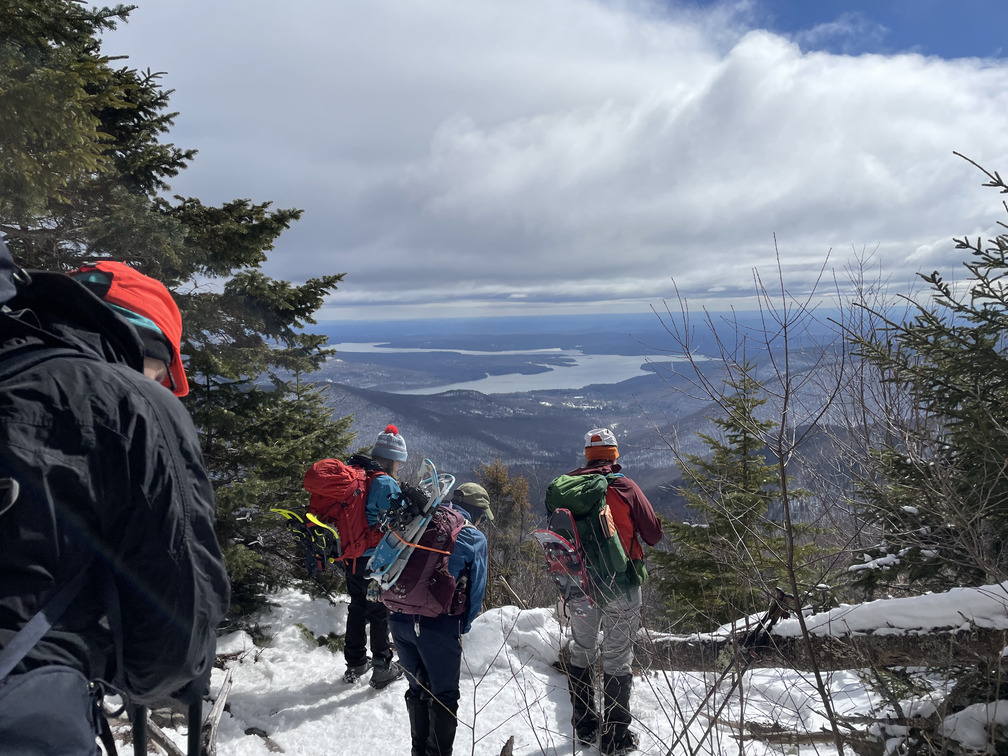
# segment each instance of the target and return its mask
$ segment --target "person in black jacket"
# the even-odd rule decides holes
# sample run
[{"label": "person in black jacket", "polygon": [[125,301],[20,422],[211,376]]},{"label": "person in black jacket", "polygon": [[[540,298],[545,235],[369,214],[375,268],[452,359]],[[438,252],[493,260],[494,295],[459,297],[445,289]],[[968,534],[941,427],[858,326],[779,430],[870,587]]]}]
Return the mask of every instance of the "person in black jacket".
[{"label": "person in black jacket", "polygon": [[0,239],[0,650],[0,751],[21,754],[98,754],[96,739],[105,723],[98,706],[102,693],[118,689],[137,705],[160,704],[171,697],[183,703],[198,701],[206,691],[215,654],[215,630],[227,609],[230,589],[214,528],[214,500],[192,421],[178,398],[189,390],[179,353],[181,317],[165,286],[122,264],[102,262],[82,270],[79,281],[65,274],[19,271]]}]

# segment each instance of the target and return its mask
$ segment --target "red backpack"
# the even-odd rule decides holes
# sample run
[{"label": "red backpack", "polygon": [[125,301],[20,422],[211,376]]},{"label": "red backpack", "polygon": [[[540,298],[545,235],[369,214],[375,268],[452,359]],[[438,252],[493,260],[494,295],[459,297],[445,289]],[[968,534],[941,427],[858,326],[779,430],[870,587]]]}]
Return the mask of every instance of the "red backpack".
[{"label": "red backpack", "polygon": [[[366,517],[366,504],[371,481],[376,477],[387,474],[379,470],[367,470],[361,465],[344,463],[337,459],[323,459],[313,464],[304,475],[303,486],[310,494],[308,511],[320,519],[333,524],[339,535],[339,559],[346,562],[364,556],[365,551],[377,545],[383,535],[380,530],[371,528]],[[356,462],[359,458],[352,457],[350,463]]]}]

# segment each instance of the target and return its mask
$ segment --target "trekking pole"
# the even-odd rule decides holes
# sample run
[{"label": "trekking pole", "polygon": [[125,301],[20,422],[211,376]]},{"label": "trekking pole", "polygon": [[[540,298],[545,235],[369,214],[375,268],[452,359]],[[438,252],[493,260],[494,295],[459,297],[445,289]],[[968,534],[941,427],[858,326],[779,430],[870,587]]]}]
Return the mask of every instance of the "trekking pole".
[{"label": "trekking pole", "polygon": [[738,663],[742,658],[742,666],[707,728],[700,737],[701,742],[707,736],[730,699],[732,694],[755,657],[749,650],[756,644],[761,634],[767,635],[778,620],[789,616],[784,603],[791,598],[778,587],[775,591],[770,607],[753,629],[746,632],[738,642],[736,652],[726,668],[718,677],[711,689],[710,693],[706,696],[667,751],[665,756],[673,756],[673,752],[701,713],[703,704],[714,695],[719,685]]},{"label": "trekking pole", "polygon": [[188,723],[187,756],[202,756],[202,699],[190,704],[188,710]]},{"label": "trekking pole", "polygon": [[141,705],[135,705],[132,711],[133,716],[132,735],[133,750],[134,756],[147,756],[147,746],[148,734],[147,721],[148,711],[146,707]]}]

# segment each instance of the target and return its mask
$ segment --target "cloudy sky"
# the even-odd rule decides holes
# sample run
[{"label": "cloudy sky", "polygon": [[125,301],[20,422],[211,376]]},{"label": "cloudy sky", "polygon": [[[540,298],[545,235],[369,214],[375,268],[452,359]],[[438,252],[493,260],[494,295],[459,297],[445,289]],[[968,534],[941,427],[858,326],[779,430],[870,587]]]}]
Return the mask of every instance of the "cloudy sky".
[{"label": "cloudy sky", "polygon": [[105,38],[105,53],[128,55],[130,65],[164,72],[178,116],[171,140],[200,153],[172,191],[216,203],[239,197],[305,209],[304,219],[281,237],[265,271],[295,282],[320,274],[346,272],[347,278],[320,316],[326,319],[642,311],[679,290],[696,306],[743,306],[753,290],[753,269],[775,276],[775,242],[788,288],[797,294],[810,288],[826,259],[842,281],[851,258],[870,256],[901,286],[918,270],[957,273],[962,254],[954,250],[951,236],[992,234],[1004,211],[980,171],[952,153],[961,152],[990,170],[1008,171],[1008,52],[1000,46],[1008,15],[1005,0],[729,0],[722,2],[630,0],[229,0],[136,0],[130,23]]}]

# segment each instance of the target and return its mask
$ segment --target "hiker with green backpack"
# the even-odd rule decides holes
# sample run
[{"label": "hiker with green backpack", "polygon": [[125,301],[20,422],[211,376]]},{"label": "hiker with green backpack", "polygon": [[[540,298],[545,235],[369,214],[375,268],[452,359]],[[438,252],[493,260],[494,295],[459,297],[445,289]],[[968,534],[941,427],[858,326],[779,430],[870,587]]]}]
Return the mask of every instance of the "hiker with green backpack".
[{"label": "hiker with green backpack", "polygon": [[[572,614],[570,623],[573,640],[568,679],[573,712],[572,722],[577,740],[585,745],[599,744],[602,755],[617,756],[637,749],[638,736],[629,729],[632,680],[633,643],[641,622],[642,586],[647,576],[640,538],[653,547],[662,538],[662,527],[649,501],[637,484],[621,473],[617,437],[607,428],[596,428],[585,434],[584,452],[587,464],[554,480],[547,489],[546,504],[550,512],[561,508],[571,510],[591,580],[592,602],[587,611]],[[604,680],[601,729],[596,707],[593,669],[601,654]]]}]

